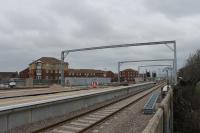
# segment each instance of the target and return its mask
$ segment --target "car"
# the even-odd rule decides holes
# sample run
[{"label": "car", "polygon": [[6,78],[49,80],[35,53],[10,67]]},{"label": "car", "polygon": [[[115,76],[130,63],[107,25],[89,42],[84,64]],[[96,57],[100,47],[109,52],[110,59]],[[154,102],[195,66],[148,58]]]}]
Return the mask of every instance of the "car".
[{"label": "car", "polygon": [[9,85],[10,88],[15,88],[16,86],[16,82],[11,80],[8,85]]}]

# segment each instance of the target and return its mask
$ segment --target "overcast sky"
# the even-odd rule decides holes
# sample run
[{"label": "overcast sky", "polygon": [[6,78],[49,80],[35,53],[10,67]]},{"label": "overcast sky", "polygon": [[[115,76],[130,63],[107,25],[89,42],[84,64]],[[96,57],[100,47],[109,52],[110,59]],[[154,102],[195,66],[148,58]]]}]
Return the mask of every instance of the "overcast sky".
[{"label": "overcast sky", "polygon": [[[178,67],[183,66],[186,59],[189,55],[199,48],[200,36],[200,1],[196,0],[167,0],[163,1],[157,0],[39,0],[0,0],[0,71],[19,71],[25,69],[31,61],[35,60],[43,56],[47,56],[60,58],[60,50],[115,44],[143,42],[154,41],[177,40],[178,62]],[[92,68],[117,71],[117,62],[123,60],[157,59],[162,58],[172,58],[172,52],[163,45],[159,46],[149,46],[116,49],[102,50],[87,52],[82,52],[70,54],[67,59],[71,68]],[[143,63],[139,64],[134,63],[123,65],[123,68],[131,67],[135,68],[139,65],[144,65],[149,63]],[[169,64],[169,62],[157,62],[156,64]]]}]

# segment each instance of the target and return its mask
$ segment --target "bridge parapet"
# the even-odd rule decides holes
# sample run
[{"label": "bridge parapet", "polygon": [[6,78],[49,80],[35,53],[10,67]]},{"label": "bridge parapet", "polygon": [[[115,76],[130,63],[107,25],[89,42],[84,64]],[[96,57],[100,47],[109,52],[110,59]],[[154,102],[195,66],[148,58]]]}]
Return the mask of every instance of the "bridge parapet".
[{"label": "bridge parapet", "polygon": [[171,88],[168,93],[164,99],[162,101],[158,108],[158,109],[151,120],[150,120],[148,124],[144,130],[143,133],[173,133],[173,92]]}]

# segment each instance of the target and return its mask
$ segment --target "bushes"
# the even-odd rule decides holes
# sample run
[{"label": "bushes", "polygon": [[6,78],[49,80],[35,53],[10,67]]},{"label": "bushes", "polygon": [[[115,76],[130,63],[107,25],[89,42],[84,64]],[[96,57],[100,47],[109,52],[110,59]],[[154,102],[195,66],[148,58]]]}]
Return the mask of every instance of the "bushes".
[{"label": "bushes", "polygon": [[190,82],[195,85],[200,81],[200,50],[197,50],[195,54],[191,55],[190,56],[187,60],[186,63],[186,65],[182,68],[179,70],[179,76],[184,77],[182,78],[188,82]]},{"label": "bushes", "polygon": [[197,50],[195,54],[191,55],[190,56],[187,60],[186,64],[179,72],[179,76],[183,77],[183,78],[175,88],[174,91],[174,128],[175,132],[188,133],[200,133],[200,87],[199,83],[200,79],[200,50]]}]

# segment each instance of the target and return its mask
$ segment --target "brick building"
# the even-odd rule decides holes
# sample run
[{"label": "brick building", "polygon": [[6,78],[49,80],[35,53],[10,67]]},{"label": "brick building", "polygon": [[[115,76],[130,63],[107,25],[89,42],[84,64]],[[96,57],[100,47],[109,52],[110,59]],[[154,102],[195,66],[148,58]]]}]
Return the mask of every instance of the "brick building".
[{"label": "brick building", "polygon": [[[60,60],[57,59],[52,57],[43,57],[39,59],[30,63],[28,68],[25,69],[19,73],[20,78],[30,78],[37,79],[54,80],[59,80],[60,78],[61,73],[60,68]],[[93,69],[68,69],[68,63],[65,63],[64,68],[65,77],[107,77],[111,78],[111,82],[114,78],[114,73],[111,71],[105,71]]]},{"label": "brick building", "polygon": [[0,80],[10,80],[12,78],[18,78],[18,72],[0,72]]},{"label": "brick building", "polygon": [[137,71],[133,69],[129,69],[131,68],[127,69],[126,69],[120,72],[120,76],[123,81],[134,82],[135,81],[135,77],[138,77],[138,71]]},{"label": "brick building", "polygon": [[20,72],[19,73],[19,77],[21,78],[25,78],[23,79],[28,78],[29,78],[29,68],[27,68],[25,69]]},{"label": "brick building", "polygon": [[93,69],[68,69],[67,73],[66,74],[67,77],[107,77],[111,78],[111,81],[114,77],[114,73],[111,71],[105,71]]},{"label": "brick building", "polygon": [[[57,59],[53,57],[41,57],[41,58],[29,64],[29,67],[19,73],[21,79],[22,78],[26,78],[41,79],[52,80],[56,80],[60,79],[61,72],[60,69],[60,60]],[[65,76],[66,76],[68,68],[68,63],[65,62],[64,65],[64,70]]]}]

